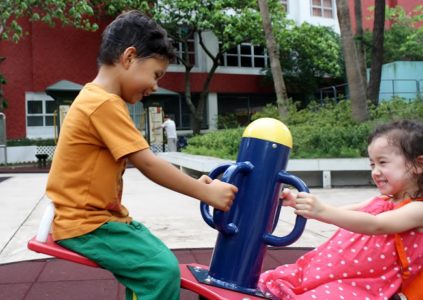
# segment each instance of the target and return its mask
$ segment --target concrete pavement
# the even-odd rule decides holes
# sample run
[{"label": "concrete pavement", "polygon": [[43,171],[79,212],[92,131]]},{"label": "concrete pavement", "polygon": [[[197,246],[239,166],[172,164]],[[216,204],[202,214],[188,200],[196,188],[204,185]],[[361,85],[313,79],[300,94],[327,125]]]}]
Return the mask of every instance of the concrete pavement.
[{"label": "concrete pavement", "polygon": [[[150,181],[134,168],[128,168],[124,176],[124,184],[123,203],[129,210],[133,218],[142,222],[172,249],[213,247],[218,232],[207,226],[201,217],[198,200],[173,192]],[[43,195],[48,174],[0,174],[0,201],[2,209],[0,211],[0,264],[47,257],[27,250],[26,244],[29,239],[36,234],[38,224],[48,199]],[[329,203],[340,205],[362,201],[378,194],[374,187],[358,187],[356,188],[319,189],[312,189],[311,191]],[[302,247],[315,247],[324,241],[336,230],[335,226],[325,224],[309,219],[303,236],[291,246]],[[283,235],[291,231],[295,216],[290,208],[283,208],[275,235]],[[3,181],[3,177],[10,177]]]}]

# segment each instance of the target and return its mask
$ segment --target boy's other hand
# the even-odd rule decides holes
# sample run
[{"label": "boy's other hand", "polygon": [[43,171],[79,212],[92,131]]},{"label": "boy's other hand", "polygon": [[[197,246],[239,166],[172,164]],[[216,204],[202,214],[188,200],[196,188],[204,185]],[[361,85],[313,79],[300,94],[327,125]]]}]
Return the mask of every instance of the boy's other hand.
[{"label": "boy's other hand", "polygon": [[203,202],[208,204],[217,209],[224,211],[228,211],[232,205],[235,195],[238,190],[236,186],[221,181],[217,179],[212,180],[207,176],[207,178],[203,178],[203,175],[199,180],[207,184],[206,186],[207,190],[207,200]]}]

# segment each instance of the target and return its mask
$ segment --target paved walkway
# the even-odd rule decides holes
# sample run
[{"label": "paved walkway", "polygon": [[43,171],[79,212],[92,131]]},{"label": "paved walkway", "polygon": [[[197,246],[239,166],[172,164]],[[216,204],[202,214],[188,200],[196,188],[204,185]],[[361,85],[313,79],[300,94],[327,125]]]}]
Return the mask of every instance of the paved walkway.
[{"label": "paved walkway", "polygon": [[[213,247],[216,239],[217,233],[202,220],[199,209],[199,202],[189,197],[173,192],[154,183],[147,179],[136,169],[128,168],[124,176],[125,184],[123,198],[123,202],[129,210],[133,218],[142,222],[172,249]],[[0,264],[43,258],[44,256],[27,250],[26,244],[29,239],[36,234],[38,224],[48,199],[43,195],[47,178],[47,173],[29,174],[15,173],[11,174],[0,173],[0,201],[2,208],[0,212]],[[312,189],[313,192],[329,203],[340,205],[364,200],[378,193],[375,188],[347,188],[343,189]],[[309,220],[303,235],[292,247],[316,247],[330,236],[336,228],[313,220]],[[286,234],[291,230],[295,217],[290,208],[283,208],[275,235],[281,235]]]}]

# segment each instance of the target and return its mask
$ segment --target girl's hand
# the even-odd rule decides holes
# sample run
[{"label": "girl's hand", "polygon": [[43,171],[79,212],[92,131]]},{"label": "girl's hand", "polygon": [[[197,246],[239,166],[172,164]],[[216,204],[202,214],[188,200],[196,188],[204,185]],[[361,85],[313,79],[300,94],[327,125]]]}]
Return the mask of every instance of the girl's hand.
[{"label": "girl's hand", "polygon": [[322,202],[317,199],[317,197],[311,194],[303,192],[299,192],[297,196],[295,202],[296,202],[295,207],[295,213],[302,216],[306,218],[319,219],[320,219],[326,207]]},{"label": "girl's hand", "polygon": [[297,194],[293,193],[290,189],[286,188],[284,188],[280,195],[280,198],[282,201],[283,206],[289,206],[295,208],[296,202]]}]

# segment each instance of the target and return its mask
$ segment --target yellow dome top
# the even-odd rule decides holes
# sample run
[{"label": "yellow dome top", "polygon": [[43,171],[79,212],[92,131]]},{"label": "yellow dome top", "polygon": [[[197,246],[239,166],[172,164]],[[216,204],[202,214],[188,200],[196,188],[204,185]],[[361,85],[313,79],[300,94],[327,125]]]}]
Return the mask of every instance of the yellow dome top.
[{"label": "yellow dome top", "polygon": [[242,137],[251,138],[255,138],[277,143],[284,145],[292,149],[292,136],[289,129],[285,124],[278,120],[271,118],[261,118],[254,121],[248,125],[244,132]]}]

